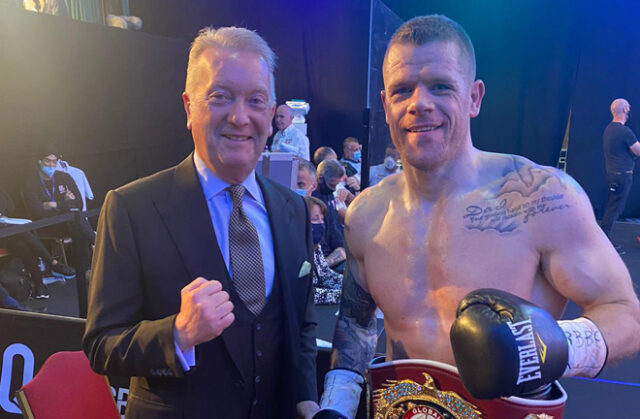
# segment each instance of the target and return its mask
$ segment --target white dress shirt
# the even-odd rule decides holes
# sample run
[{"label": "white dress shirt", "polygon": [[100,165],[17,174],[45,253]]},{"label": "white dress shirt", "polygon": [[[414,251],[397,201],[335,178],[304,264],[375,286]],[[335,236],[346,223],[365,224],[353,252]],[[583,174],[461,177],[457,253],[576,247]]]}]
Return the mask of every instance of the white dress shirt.
[{"label": "white dress shirt", "polygon": [[287,152],[292,153],[301,158],[309,161],[310,157],[309,147],[310,147],[309,139],[291,123],[283,132],[279,131],[274,135],[271,149],[272,151]]}]

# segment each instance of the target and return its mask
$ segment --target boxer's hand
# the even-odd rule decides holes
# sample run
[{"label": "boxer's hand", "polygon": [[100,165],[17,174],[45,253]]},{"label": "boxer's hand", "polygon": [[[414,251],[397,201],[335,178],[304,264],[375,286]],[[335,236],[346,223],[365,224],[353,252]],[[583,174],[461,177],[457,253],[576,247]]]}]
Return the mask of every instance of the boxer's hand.
[{"label": "boxer's hand", "polygon": [[232,312],[234,306],[229,299],[228,293],[222,290],[221,282],[213,280],[209,281],[199,276],[181,290],[181,307],[175,321],[175,338],[179,348],[183,351],[194,346],[211,340],[217,337],[228,327],[232,324],[235,318]]},{"label": "boxer's hand", "polygon": [[567,365],[568,357],[568,345],[564,332],[550,314],[529,302],[504,291],[492,289],[482,289],[471,292],[463,298],[456,313],[457,317],[452,326],[450,333],[451,342],[456,364],[465,387],[474,398],[483,399],[521,395],[531,392],[561,377]]}]

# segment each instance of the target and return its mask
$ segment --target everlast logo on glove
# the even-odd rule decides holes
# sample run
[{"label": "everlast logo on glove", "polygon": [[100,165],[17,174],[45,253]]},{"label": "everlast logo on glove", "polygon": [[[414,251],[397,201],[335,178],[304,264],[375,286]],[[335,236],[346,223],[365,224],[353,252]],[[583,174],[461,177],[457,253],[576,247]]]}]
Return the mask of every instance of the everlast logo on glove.
[{"label": "everlast logo on glove", "polygon": [[[541,378],[540,358],[544,364],[546,353],[546,346],[538,334],[534,332],[533,325],[530,318],[516,323],[506,322],[518,343],[519,365],[519,371],[517,384]],[[538,354],[535,337],[540,344],[540,357]]]},{"label": "everlast logo on glove", "polygon": [[548,384],[561,377],[567,365],[568,357],[568,344],[564,332],[553,317],[541,308],[515,295],[497,289],[479,289],[468,294],[462,300],[456,313],[457,317],[451,328],[450,335],[452,348],[460,376],[466,388],[472,396],[478,399],[488,399],[513,396],[533,397],[549,390]]}]

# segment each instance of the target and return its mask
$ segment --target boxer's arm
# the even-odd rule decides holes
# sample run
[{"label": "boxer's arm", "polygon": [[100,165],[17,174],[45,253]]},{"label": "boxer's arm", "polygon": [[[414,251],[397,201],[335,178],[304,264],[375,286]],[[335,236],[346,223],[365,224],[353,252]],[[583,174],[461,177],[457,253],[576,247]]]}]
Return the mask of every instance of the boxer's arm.
[{"label": "boxer's arm", "polygon": [[362,387],[364,380],[362,375],[366,369],[374,353],[377,341],[377,329],[375,313],[376,306],[371,296],[361,283],[364,279],[357,258],[346,248],[347,257],[344,274],[343,285],[340,309],[334,334],[331,362],[331,370],[325,375],[324,389],[320,405],[321,409],[315,417],[316,419],[333,418],[354,418],[357,411]]},{"label": "boxer's arm", "polygon": [[346,369],[363,374],[374,354],[377,341],[377,329],[375,313],[376,305],[368,291],[362,286],[359,278],[362,274],[354,257],[347,247],[347,259],[345,267],[340,308],[333,340],[333,347],[331,364],[332,368]]},{"label": "boxer's arm", "polygon": [[[562,295],[578,304],[584,311],[583,315],[593,321],[599,328],[608,347],[608,361],[615,361],[630,357],[640,349],[640,307],[627,268],[607,238],[597,224],[587,196],[573,180],[567,177],[565,195],[569,210],[558,212],[546,230],[546,249],[542,252],[541,265],[552,286]],[[583,340],[580,344],[585,346],[596,345],[595,341]]]}]

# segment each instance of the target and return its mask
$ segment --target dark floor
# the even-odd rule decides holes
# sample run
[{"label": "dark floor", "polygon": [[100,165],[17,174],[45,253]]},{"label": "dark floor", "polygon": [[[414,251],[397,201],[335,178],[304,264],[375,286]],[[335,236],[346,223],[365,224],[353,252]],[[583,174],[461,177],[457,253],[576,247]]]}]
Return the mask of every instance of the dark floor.
[{"label": "dark floor", "polygon": [[[591,380],[583,379],[563,379],[562,383],[569,394],[565,418],[640,418],[640,355],[615,366],[607,366],[598,379]],[[622,257],[630,272],[637,291],[640,286],[640,222],[619,222],[614,226],[613,239],[616,244],[620,244],[626,253]],[[75,279],[63,284],[56,283],[49,286],[51,298],[45,301],[32,301],[26,302],[30,307],[39,311],[45,309],[47,313],[78,316]],[[337,306],[318,306],[318,338],[330,343],[333,333]],[[580,311],[577,306],[570,304],[565,313],[564,318],[573,318],[579,315]],[[385,341],[383,326],[383,321],[379,319],[378,324],[381,335],[378,345],[378,351],[383,353]]]}]

